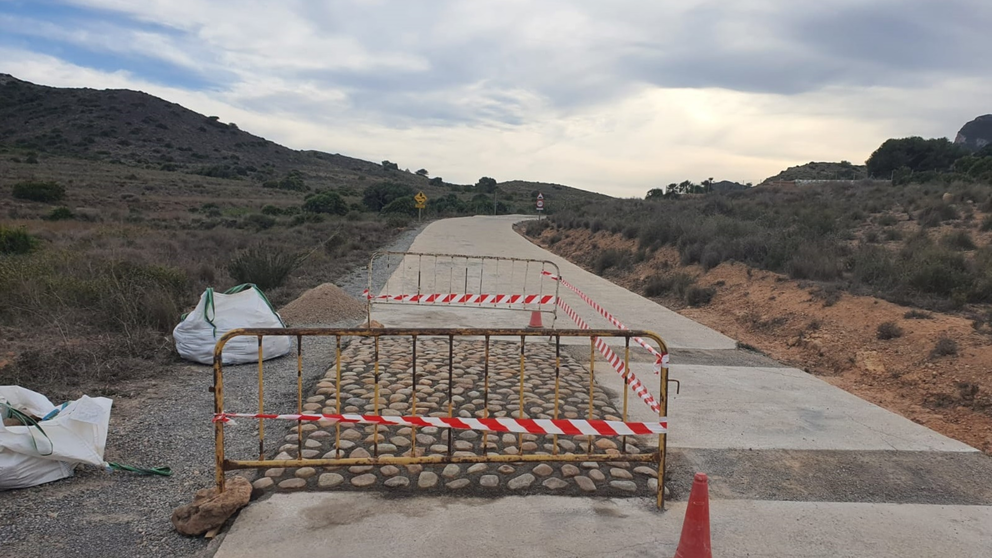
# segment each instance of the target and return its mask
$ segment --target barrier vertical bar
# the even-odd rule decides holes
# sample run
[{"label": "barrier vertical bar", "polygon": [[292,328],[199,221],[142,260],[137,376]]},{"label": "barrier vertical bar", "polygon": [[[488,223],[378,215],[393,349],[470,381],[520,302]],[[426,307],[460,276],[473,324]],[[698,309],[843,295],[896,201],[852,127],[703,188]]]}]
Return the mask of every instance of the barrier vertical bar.
[{"label": "barrier vertical bar", "polygon": [[[412,415],[417,417],[417,336],[413,334],[412,339],[412,388],[411,399]],[[415,458],[417,454],[416,447],[416,426],[411,426],[411,446],[410,455]]]},{"label": "barrier vertical bar", "polygon": [[[449,354],[448,387],[448,418],[453,417],[453,340],[454,336],[449,334]],[[453,453],[453,436],[450,428],[443,430],[447,433],[448,447],[447,452],[449,456]]]},{"label": "barrier vertical bar", "polygon": [[[303,414],[302,401],[303,392],[302,387],[302,335],[297,335],[297,393],[298,397],[297,414]],[[297,420],[297,457],[302,459],[303,443],[302,420]]]},{"label": "barrier vertical bar", "polygon": [[[559,410],[560,364],[560,335],[556,335],[555,354],[555,365],[554,408],[553,417],[556,421],[559,417]],[[558,435],[553,433],[553,455],[558,455],[559,450],[558,445]]]},{"label": "barrier vertical bar", "polygon": [[[623,386],[622,415],[623,422],[627,422],[628,410],[628,397],[629,385],[628,381],[630,370],[629,364],[630,352],[630,337],[625,337],[625,344],[624,369],[623,377],[624,387]],[[624,452],[626,448],[626,435],[621,438],[621,451]]]},{"label": "barrier vertical bar", "polygon": [[[258,384],[259,406],[259,414],[264,414],[264,396],[263,349],[263,335],[257,335],[258,345]],[[259,460],[264,460],[264,420],[259,420]]]},{"label": "barrier vertical bar", "polygon": [[[490,337],[487,333],[485,336],[485,347],[484,354],[485,358],[484,367],[484,403],[483,418],[489,418],[488,400],[489,398],[489,371],[490,349]],[[488,451],[489,435],[489,431],[483,431],[483,455],[487,455]]]},{"label": "barrier vertical bar", "polygon": [[[336,414],[341,414],[341,371],[342,367],[341,358],[341,335],[336,335],[336,385],[335,389],[336,405]],[[335,454],[338,459],[342,456],[342,451],[340,448],[340,442],[341,426],[338,421],[335,425],[336,434],[335,441]]]},{"label": "barrier vertical bar", "polygon": [[[380,338],[377,334],[374,338],[375,349],[374,350],[374,398],[374,411],[375,416],[379,414],[379,364]],[[378,431],[379,424],[373,425],[373,456],[378,457],[378,440],[379,436]]]},{"label": "barrier vertical bar", "polygon": [[[519,359],[520,363],[519,400],[518,419],[524,419],[524,391],[525,369],[525,336],[521,336],[520,345],[520,355]],[[523,434],[518,432],[518,454],[522,454],[522,438]]]},{"label": "barrier vertical bar", "polygon": [[[658,482],[657,505],[658,509],[664,509],[664,491],[665,473],[667,454],[667,433],[659,434],[659,459]],[[667,392],[669,369],[667,364],[663,364],[661,370],[660,378],[659,401],[659,418],[667,417],[667,405],[668,401]]]},{"label": "barrier vertical bar", "polygon": [[[594,385],[594,367],[596,356],[595,338],[590,338],[591,343],[590,348],[589,386],[588,419],[593,420],[593,407]],[[593,452],[593,435],[588,435],[586,454],[592,454]]]},{"label": "barrier vertical bar", "polygon": [[[224,442],[224,421],[214,421],[215,448],[215,481],[219,492],[224,492],[225,488],[224,455],[225,451]],[[213,389],[215,414],[219,414],[224,412],[222,358],[219,353],[215,352],[214,361],[214,384]]]},{"label": "barrier vertical bar", "polygon": [[417,295],[421,294],[422,290],[421,291],[422,271],[422,255],[418,255],[417,274]]}]

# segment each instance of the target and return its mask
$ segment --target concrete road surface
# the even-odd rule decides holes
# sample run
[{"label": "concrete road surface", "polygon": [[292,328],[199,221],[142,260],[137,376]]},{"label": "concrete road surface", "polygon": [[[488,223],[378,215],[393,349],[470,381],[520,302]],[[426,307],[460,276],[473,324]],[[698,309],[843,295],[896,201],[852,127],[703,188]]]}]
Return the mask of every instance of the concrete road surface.
[{"label": "concrete road surface", "polygon": [[[990,557],[992,548],[992,460],[972,448],[862,400],[801,371],[751,359],[736,349],[734,340],[615,285],[529,243],[510,228],[521,216],[448,219],[431,224],[415,241],[411,251],[533,258],[555,262],[566,278],[632,328],[658,332],[672,347],[672,376],[683,381],[681,395],[670,395],[669,475],[674,497],[663,514],[655,511],[652,500],[531,496],[494,499],[456,498],[389,498],[372,492],[277,494],[244,510],[219,548],[217,556],[319,555],[432,557],[445,556],[673,556],[693,471],[701,469],[710,475],[713,556],[945,557]],[[521,327],[528,315],[512,311],[396,306],[378,306],[372,317],[389,326],[460,327]],[[424,281],[423,263],[395,261],[396,271],[382,292],[444,291],[453,281],[453,271],[431,275],[432,284]],[[484,270],[483,285],[499,289],[520,288],[524,275],[533,290],[541,270],[500,269]],[[561,295],[593,328],[610,325],[573,293],[563,289]],[[624,384],[607,366],[597,366],[596,382],[619,395]],[[650,364],[637,362],[631,367],[657,395]],[[630,420],[651,420],[650,410],[634,403]],[[573,327],[562,314],[557,327]]]}]

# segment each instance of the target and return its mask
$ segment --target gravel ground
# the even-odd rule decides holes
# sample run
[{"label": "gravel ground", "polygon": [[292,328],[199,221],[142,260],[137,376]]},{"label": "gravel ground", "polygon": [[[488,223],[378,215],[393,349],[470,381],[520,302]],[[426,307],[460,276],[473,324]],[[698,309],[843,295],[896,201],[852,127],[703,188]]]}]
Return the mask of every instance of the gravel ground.
[{"label": "gravel ground", "polygon": [[[140,466],[171,466],[173,477],[143,477],[128,473],[108,473],[92,467],[79,467],[75,477],[33,488],[0,493],[0,546],[6,555],[27,558],[57,555],[150,557],[210,555],[206,539],[182,537],[172,529],[170,519],[173,508],[190,503],[196,490],[213,486],[214,440],[210,418],[213,412],[212,373],[210,367],[182,362],[168,368],[166,377],[121,385],[114,403],[105,459]],[[265,362],[265,400],[267,409],[294,409],[296,389],[296,360],[290,356]],[[254,410],[257,405],[257,365],[225,367],[225,408],[232,410]],[[329,340],[309,339],[303,343],[305,390],[309,390],[323,374],[334,354]],[[251,455],[258,445],[249,420],[229,429],[228,448],[230,455]],[[367,270],[360,266],[338,280],[348,293],[358,297],[366,286]],[[387,249],[397,251],[407,250],[423,226],[404,233]],[[284,429],[272,428],[266,434],[267,447],[278,447],[286,433]],[[310,324],[337,327],[357,326],[361,319],[346,323]],[[374,284],[379,288],[389,277],[374,277]]]}]

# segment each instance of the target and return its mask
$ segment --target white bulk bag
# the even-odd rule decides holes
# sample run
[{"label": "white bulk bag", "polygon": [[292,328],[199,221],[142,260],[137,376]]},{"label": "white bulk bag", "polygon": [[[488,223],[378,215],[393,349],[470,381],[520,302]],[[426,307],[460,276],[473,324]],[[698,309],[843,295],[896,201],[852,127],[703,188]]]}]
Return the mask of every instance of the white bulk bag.
[{"label": "white bulk bag", "polygon": [[[233,329],[244,328],[285,328],[284,324],[263,293],[254,284],[243,284],[222,293],[215,293],[211,287],[203,293],[195,309],[183,318],[173,331],[177,350],[182,358],[205,364],[213,364],[215,344],[222,336]],[[238,336],[226,343],[223,353],[223,364],[239,364],[258,362],[258,338],[253,336]],[[269,359],[285,355],[291,350],[291,342],[289,336],[266,336],[263,341],[264,359]]]},{"label": "white bulk bag", "polygon": [[81,463],[102,466],[112,404],[112,400],[103,397],[93,398],[84,396],[59,408],[55,407],[45,396],[18,386],[0,386],[0,402],[29,415],[45,418],[60,409],[51,419],[38,421],[38,427],[27,425],[4,426],[0,422],[0,490],[30,487],[71,476],[76,464]]}]

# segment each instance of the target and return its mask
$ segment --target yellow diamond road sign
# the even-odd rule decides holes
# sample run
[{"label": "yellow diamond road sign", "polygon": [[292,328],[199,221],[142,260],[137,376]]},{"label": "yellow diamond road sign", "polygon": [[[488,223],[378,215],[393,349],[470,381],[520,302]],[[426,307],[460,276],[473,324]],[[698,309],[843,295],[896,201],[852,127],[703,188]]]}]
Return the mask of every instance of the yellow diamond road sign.
[{"label": "yellow diamond road sign", "polygon": [[414,196],[414,198],[417,203],[417,204],[422,205],[428,200],[427,196],[421,191]]}]

